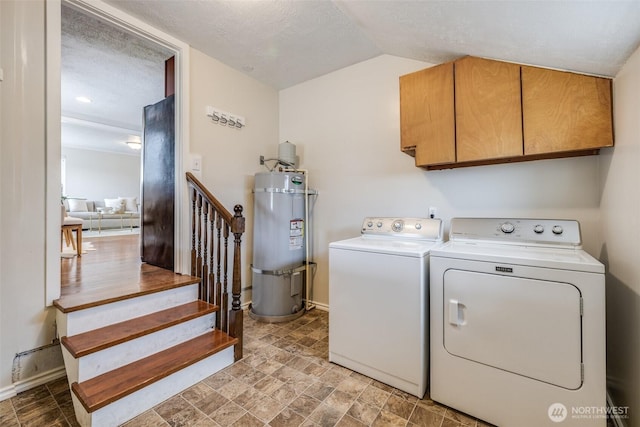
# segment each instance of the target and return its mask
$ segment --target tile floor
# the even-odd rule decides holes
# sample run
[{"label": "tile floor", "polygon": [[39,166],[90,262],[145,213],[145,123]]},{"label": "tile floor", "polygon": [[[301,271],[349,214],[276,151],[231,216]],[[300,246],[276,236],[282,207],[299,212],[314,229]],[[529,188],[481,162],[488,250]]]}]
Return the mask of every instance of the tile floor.
[{"label": "tile floor", "polygon": [[[434,402],[427,397],[421,400],[364,376],[328,362],[328,313],[316,309],[289,323],[273,324],[262,323],[245,316],[245,340],[243,360],[221,371],[128,422],[125,427],[180,426],[240,426],[244,427],[259,426],[418,426],[433,427],[488,426],[485,423]],[[23,393],[11,399],[0,402],[0,426],[77,426],[72,407],[70,393],[65,377]]]}]

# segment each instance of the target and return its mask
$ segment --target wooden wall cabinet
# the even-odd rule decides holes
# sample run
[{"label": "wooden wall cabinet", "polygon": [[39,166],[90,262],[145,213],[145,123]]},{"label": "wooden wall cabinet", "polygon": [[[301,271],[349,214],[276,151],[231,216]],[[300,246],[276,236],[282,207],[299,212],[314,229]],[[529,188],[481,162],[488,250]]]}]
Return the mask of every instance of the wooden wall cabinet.
[{"label": "wooden wall cabinet", "polygon": [[456,61],[443,64],[400,77],[401,150],[415,157],[416,166],[428,169],[436,169],[594,154],[601,148],[613,145],[611,79],[589,76],[472,57],[466,57]]},{"label": "wooden wall cabinet", "polygon": [[456,159],[455,148],[454,103],[454,64],[450,62],[400,77],[400,107],[401,129],[401,147],[402,151],[415,156],[418,164],[433,165],[454,163]]}]

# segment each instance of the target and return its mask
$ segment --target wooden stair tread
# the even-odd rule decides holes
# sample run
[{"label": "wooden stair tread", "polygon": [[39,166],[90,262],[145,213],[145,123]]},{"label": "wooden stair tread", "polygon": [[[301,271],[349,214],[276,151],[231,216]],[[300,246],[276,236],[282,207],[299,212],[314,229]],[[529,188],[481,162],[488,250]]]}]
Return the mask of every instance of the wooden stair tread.
[{"label": "wooden stair tread", "polygon": [[122,367],[80,383],[72,383],[72,390],[87,411],[91,413],[168,376],[236,344],[238,340],[217,329],[215,329],[193,339]]},{"label": "wooden stair tread", "polygon": [[218,306],[213,305],[201,300],[197,300],[181,305],[104,327],[68,337],[62,337],[61,342],[75,359],[134,339],[196,318],[219,310]]},{"label": "wooden stair tread", "polygon": [[66,313],[107,304],[140,296],[199,283],[201,279],[194,276],[180,274],[158,267],[139,263],[133,267],[120,269],[112,264],[106,263],[112,270],[93,275],[92,280],[84,279],[82,285],[75,294],[69,287],[65,289],[65,294],[58,299],[53,301],[53,305],[62,312]]}]

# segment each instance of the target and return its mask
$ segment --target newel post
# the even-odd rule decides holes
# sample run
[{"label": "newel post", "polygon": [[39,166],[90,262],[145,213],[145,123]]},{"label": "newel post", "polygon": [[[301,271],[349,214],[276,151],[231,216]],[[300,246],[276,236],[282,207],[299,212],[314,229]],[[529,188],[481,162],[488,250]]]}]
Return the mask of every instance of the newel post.
[{"label": "newel post", "polygon": [[243,313],[240,302],[241,292],[241,239],[245,229],[245,219],[242,215],[243,207],[239,204],[234,206],[234,215],[231,225],[231,231],[234,236],[234,252],[233,265],[232,288],[232,305],[230,313],[229,326],[229,335],[238,339],[238,343],[235,347],[234,352],[234,358],[236,361],[242,359],[243,333]]}]

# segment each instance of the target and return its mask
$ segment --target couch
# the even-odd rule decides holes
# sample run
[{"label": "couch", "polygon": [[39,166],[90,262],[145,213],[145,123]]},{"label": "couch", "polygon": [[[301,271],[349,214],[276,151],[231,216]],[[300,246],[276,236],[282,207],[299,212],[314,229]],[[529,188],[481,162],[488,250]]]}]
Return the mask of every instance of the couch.
[{"label": "couch", "polygon": [[140,227],[140,214],[139,205],[136,197],[120,197],[112,199],[97,200],[93,201],[80,198],[66,198],[63,202],[68,216],[82,219],[82,226],[83,230],[122,229]]}]

